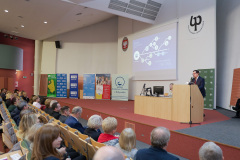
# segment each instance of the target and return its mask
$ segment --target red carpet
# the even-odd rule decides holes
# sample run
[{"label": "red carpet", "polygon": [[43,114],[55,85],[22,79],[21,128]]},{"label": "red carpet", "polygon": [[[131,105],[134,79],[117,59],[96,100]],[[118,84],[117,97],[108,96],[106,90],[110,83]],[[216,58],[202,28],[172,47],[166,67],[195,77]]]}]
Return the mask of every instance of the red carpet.
[{"label": "red carpet", "polygon": [[[82,118],[87,120],[91,115],[96,114],[100,114],[104,118],[111,116],[117,118],[118,122],[118,126],[117,131],[120,132],[126,127],[130,125],[135,129],[136,135],[138,140],[148,144],[150,144],[150,134],[153,128],[159,126],[163,126],[171,130],[171,136],[169,144],[167,150],[170,152],[183,157],[194,160],[198,159],[198,151],[202,144],[208,140],[183,134],[173,131],[181,129],[188,128],[191,126],[188,124],[180,124],[182,123],[162,119],[139,115],[134,114],[134,101],[122,101],[100,100],[88,100],[70,99],[66,99],[62,98],[60,99],[55,99],[60,102],[61,106],[68,105],[71,109],[75,106],[82,106],[83,110]],[[203,110],[206,116],[204,122],[200,123],[202,125],[222,121],[230,119],[215,110]],[[235,147],[217,143],[222,148],[224,155],[225,159],[230,160],[234,160],[237,155],[240,155],[240,149]],[[193,124],[192,126],[197,126],[200,124]]]}]

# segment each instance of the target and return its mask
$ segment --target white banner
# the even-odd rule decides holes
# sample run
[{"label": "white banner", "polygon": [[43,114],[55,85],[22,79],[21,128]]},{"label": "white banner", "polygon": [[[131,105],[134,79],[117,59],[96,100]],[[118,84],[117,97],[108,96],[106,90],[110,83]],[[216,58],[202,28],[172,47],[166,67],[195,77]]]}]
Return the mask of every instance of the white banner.
[{"label": "white banner", "polygon": [[117,100],[128,101],[128,96],[129,80],[128,75],[113,74],[112,77],[112,100]]}]

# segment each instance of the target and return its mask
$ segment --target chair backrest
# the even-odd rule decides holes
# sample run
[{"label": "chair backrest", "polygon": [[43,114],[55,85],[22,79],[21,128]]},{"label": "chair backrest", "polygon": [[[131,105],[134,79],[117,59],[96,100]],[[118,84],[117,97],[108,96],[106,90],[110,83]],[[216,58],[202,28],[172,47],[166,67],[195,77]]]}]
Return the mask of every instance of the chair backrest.
[{"label": "chair backrest", "polygon": [[66,147],[73,146],[73,141],[71,137],[70,138],[70,134],[67,128],[60,125],[59,126],[61,130],[61,136],[63,139],[65,143]]},{"label": "chair backrest", "polygon": [[100,143],[95,141],[94,139],[90,138],[91,139],[91,143],[96,150],[97,150],[102,147],[107,145],[104,145],[106,144]]},{"label": "chair backrest", "polygon": [[22,152],[24,155],[28,153],[30,149],[29,148],[25,141],[20,141],[20,145]]},{"label": "chair backrest", "polygon": [[91,159],[89,160],[93,159],[93,157],[95,154],[97,150],[98,149],[94,149],[96,148],[90,143],[87,143],[88,149],[88,159]]}]

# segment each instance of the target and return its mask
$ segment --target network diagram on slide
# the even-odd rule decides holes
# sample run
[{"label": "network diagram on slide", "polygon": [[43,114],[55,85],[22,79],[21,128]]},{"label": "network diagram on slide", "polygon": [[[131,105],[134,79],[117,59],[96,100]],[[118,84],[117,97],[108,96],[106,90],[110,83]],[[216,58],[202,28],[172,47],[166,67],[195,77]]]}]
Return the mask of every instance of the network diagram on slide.
[{"label": "network diagram on slide", "polygon": [[164,56],[169,53],[169,48],[167,47],[172,39],[172,36],[168,36],[162,41],[161,42],[161,38],[157,36],[155,36],[150,43],[146,46],[145,47],[143,51],[135,51],[134,54],[134,58],[135,62],[145,63],[149,66],[153,65],[152,64],[152,59],[155,56],[159,57],[160,56]]}]

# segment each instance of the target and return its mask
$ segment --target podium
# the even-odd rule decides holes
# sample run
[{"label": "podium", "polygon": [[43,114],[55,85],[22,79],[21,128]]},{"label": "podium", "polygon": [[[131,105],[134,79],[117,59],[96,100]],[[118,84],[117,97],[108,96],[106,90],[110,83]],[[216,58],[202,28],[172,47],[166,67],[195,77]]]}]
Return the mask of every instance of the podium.
[{"label": "podium", "polygon": [[[173,96],[171,97],[159,97],[139,96],[135,96],[134,111],[135,114],[139,114],[163,119],[171,120],[179,122],[183,122],[187,123],[191,121],[190,120],[194,123],[198,123],[203,122],[203,114],[204,100],[200,91],[197,85],[174,85],[173,88]],[[191,110],[190,107],[190,103],[191,105]],[[191,119],[190,118],[191,115]]]}]

